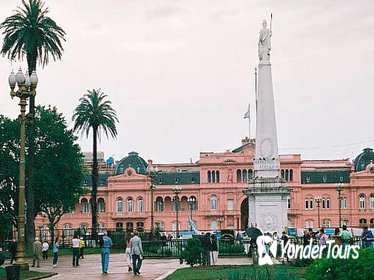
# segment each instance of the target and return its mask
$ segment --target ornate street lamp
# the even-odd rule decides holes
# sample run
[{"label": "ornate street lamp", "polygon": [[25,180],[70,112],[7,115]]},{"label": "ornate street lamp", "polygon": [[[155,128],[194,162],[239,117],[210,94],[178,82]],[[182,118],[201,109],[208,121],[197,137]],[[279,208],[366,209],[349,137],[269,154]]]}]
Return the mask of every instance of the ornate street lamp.
[{"label": "ornate street lamp", "polygon": [[341,192],[343,188],[343,184],[341,183],[337,183],[336,186],[336,190],[338,193],[338,205],[339,209],[338,207],[339,213],[338,211],[339,220],[338,225],[339,223],[339,227],[340,229],[342,225],[341,224],[342,219],[341,218]]},{"label": "ornate street lamp", "polygon": [[181,192],[181,188],[180,186],[176,186],[173,188],[174,198],[174,202],[176,214],[176,236],[178,239],[179,235],[179,222],[178,218],[179,206],[179,195]]},{"label": "ornate street lamp", "polygon": [[190,227],[190,231],[194,230],[192,228],[192,215],[194,210],[196,210],[196,198],[191,196],[191,197],[188,198],[188,202],[190,211],[190,221],[191,219]]},{"label": "ornate street lamp", "polygon": [[321,200],[322,200],[320,196],[316,196],[315,199],[316,204],[317,202],[317,212],[318,222],[318,226],[319,230],[321,228],[320,225],[320,204]]},{"label": "ornate street lamp", "polygon": [[[17,229],[18,233],[17,252],[16,256],[17,262],[23,269],[27,269],[28,265],[25,260],[25,189],[25,156],[26,118],[26,114],[27,98],[36,95],[36,89],[38,81],[38,78],[35,71],[33,71],[30,77],[27,71],[25,76],[20,67],[16,75],[12,70],[8,80],[11,91],[10,94],[12,99],[17,96],[20,100],[20,113],[19,119],[21,123],[20,136],[20,154],[19,158],[20,162],[19,171],[18,208],[18,214]],[[19,87],[15,90],[16,85]]]},{"label": "ornate street lamp", "polygon": [[156,188],[154,181],[154,180],[158,173],[158,168],[156,167],[154,168],[150,159],[148,162],[149,163],[147,169],[147,175],[150,179],[151,183],[150,185],[151,199],[151,236],[153,236],[154,230],[154,192]]}]

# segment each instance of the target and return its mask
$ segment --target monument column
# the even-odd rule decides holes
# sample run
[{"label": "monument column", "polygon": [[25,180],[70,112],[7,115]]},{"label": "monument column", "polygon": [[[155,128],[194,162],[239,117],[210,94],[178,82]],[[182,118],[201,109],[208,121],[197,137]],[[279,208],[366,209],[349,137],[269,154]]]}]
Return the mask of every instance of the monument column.
[{"label": "monument column", "polygon": [[248,227],[255,226],[264,232],[281,232],[286,228],[288,223],[287,212],[287,201],[290,191],[286,188],[285,183],[280,174],[280,167],[277,138],[276,123],[270,57],[272,31],[267,28],[267,23],[264,19],[263,27],[260,31],[258,46],[259,64],[258,69],[258,89],[257,100],[256,123],[256,144],[254,168],[254,177],[249,182],[248,188],[243,191],[248,197],[248,217]]}]

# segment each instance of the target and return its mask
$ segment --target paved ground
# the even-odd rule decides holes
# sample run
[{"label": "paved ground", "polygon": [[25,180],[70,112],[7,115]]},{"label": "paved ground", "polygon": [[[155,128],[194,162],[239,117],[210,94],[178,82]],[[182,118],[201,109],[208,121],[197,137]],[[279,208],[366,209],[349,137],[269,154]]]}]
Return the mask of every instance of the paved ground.
[{"label": "paved ground", "polygon": [[[110,257],[110,262],[108,274],[102,274],[101,265],[101,260],[100,255],[88,255],[83,259],[80,260],[80,267],[72,267],[72,256],[60,256],[57,268],[52,268],[51,262],[51,258],[47,261],[42,261],[40,267],[41,268],[29,268],[36,271],[51,272],[56,272],[59,274],[47,279],[57,280],[61,279],[78,280],[90,280],[103,279],[107,280],[118,279],[131,279],[152,280],[156,279],[159,280],[171,273],[178,268],[187,267],[185,264],[180,265],[178,259],[145,259],[144,258],[140,276],[135,276],[127,271],[124,260],[124,254],[112,254]],[[230,264],[238,265],[245,264],[249,264],[249,259],[245,258],[219,258],[217,265]]]}]

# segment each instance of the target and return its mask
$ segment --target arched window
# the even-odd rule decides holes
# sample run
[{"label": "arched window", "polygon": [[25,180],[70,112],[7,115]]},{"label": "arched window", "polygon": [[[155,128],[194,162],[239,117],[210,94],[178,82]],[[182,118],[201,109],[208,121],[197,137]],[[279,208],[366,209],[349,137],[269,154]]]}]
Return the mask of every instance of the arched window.
[{"label": "arched window", "polygon": [[370,194],[370,208],[373,209],[374,209],[374,194]]},{"label": "arched window", "polygon": [[359,225],[362,226],[366,226],[367,223],[367,219],[363,218],[359,219]]},{"label": "arched window", "polygon": [[211,183],[212,181],[211,175],[211,171],[208,171],[207,174],[208,179],[208,183]]},{"label": "arched window", "polygon": [[63,227],[63,236],[69,240],[73,237],[73,232],[72,225],[70,224],[64,224]]},{"label": "arched window", "polygon": [[211,210],[215,211],[216,209],[217,211],[218,206],[217,204],[218,200],[216,195],[212,195],[210,199]]},{"label": "arched window", "polygon": [[289,181],[289,171],[287,168],[285,171],[285,180],[288,181]]},{"label": "arched window", "polygon": [[348,201],[347,197],[342,197],[341,200],[341,209],[347,209],[348,207]]},{"label": "arched window", "polygon": [[365,209],[365,196],[364,194],[360,194],[359,197],[359,209]]},{"label": "arched window", "polygon": [[370,220],[370,227],[374,227],[374,218],[373,218],[371,219]]},{"label": "arched window", "polygon": [[251,179],[253,177],[253,173],[252,169],[249,169],[248,172],[248,179]]},{"label": "arched window", "polygon": [[237,172],[237,182],[240,183],[242,182],[242,173],[240,169],[238,169]]},{"label": "arched window", "polygon": [[328,197],[323,197],[322,200],[322,209],[330,209],[330,198]]},{"label": "arched window", "polygon": [[290,178],[290,182],[293,182],[293,169],[290,169],[290,174],[289,172]]},{"label": "arched window", "polygon": [[216,171],[213,170],[211,173],[212,175],[212,183],[216,183]]},{"label": "arched window", "polygon": [[137,199],[137,212],[143,212],[144,201],[143,198],[141,198],[141,197]]},{"label": "arched window", "polygon": [[143,232],[144,230],[144,223],[142,222],[137,222],[137,231],[139,232]]},{"label": "arched window", "polygon": [[313,197],[311,196],[307,196],[305,199],[305,209],[309,210],[313,209]]},{"label": "arched window", "polygon": [[116,199],[116,212],[123,212],[123,199],[120,197]]},{"label": "arched window", "polygon": [[281,171],[281,176],[284,180],[285,178],[285,173],[283,168]]},{"label": "arched window", "polygon": [[242,171],[242,182],[244,183],[248,182],[248,177],[247,170],[245,169],[243,170]]},{"label": "arched window", "polygon": [[220,183],[220,173],[217,169],[216,174],[216,182],[219,183]]},{"label": "arched window", "polygon": [[327,228],[329,228],[331,225],[331,220],[327,219],[323,219],[322,223],[322,227]]},{"label": "arched window", "polygon": [[130,196],[128,199],[127,197],[127,212],[133,212],[133,200]]},{"label": "arched window", "polygon": [[162,198],[161,197],[157,197],[156,200],[156,212],[163,212],[164,210],[164,203]]},{"label": "arched window", "polygon": [[287,209],[291,209],[291,198],[288,198],[287,201]]},{"label": "arched window", "polygon": [[82,213],[89,213],[89,207],[88,200],[85,198],[84,197],[81,201],[82,207]]},{"label": "arched window", "polygon": [[105,202],[103,198],[99,198],[98,201],[98,212],[101,213],[105,212]]},{"label": "arched window", "polygon": [[116,225],[116,231],[123,231],[123,223],[121,222],[117,222]]},{"label": "arched window", "polygon": [[127,222],[126,225],[126,230],[129,231],[133,231],[133,223],[131,222]]}]

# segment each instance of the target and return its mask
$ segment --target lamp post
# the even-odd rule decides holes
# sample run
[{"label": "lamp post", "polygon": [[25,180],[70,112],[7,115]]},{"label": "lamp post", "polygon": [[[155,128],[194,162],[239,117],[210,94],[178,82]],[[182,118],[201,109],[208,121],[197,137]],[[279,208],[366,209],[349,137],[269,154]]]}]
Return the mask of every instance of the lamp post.
[{"label": "lamp post", "polygon": [[320,196],[316,196],[315,199],[316,204],[317,202],[317,209],[318,225],[319,230],[320,228],[320,206],[321,198]]},{"label": "lamp post", "polygon": [[179,223],[178,219],[179,205],[179,195],[181,192],[181,187],[179,186],[175,186],[173,189],[173,193],[175,194],[174,199],[175,208],[176,212],[176,236],[178,239],[179,235]]},{"label": "lamp post", "polygon": [[151,201],[151,229],[150,227],[151,232],[151,236],[153,236],[154,230],[154,192],[156,188],[155,184],[154,183],[154,178],[157,176],[158,172],[158,168],[156,167],[154,168],[150,159],[148,162],[149,167],[147,167],[147,175],[150,179],[151,183],[150,185]]},{"label": "lamp post", "polygon": [[338,214],[339,219],[338,224],[340,229],[342,225],[341,224],[341,192],[343,188],[343,184],[341,183],[337,183],[336,186],[336,190],[338,193],[338,208],[339,206],[338,211],[339,211]]},{"label": "lamp post", "polygon": [[190,197],[189,196],[188,201],[190,212],[190,231],[194,230],[192,228],[192,220],[193,210],[195,210],[195,205],[196,201],[195,197]]},{"label": "lamp post", "polygon": [[[26,126],[26,115],[25,115],[27,103],[27,98],[36,95],[36,87],[38,82],[38,78],[35,71],[33,71],[30,77],[27,71],[25,76],[20,67],[16,75],[12,70],[8,80],[11,91],[10,94],[12,99],[17,96],[20,100],[20,113],[19,119],[21,123],[20,134],[20,154],[19,158],[20,162],[19,169],[19,178],[18,201],[18,220],[17,224],[18,238],[16,259],[17,257],[17,263],[21,265],[21,268],[27,269],[28,266],[24,258],[25,256],[25,148]],[[17,83],[18,88],[16,91],[15,89]]]}]

